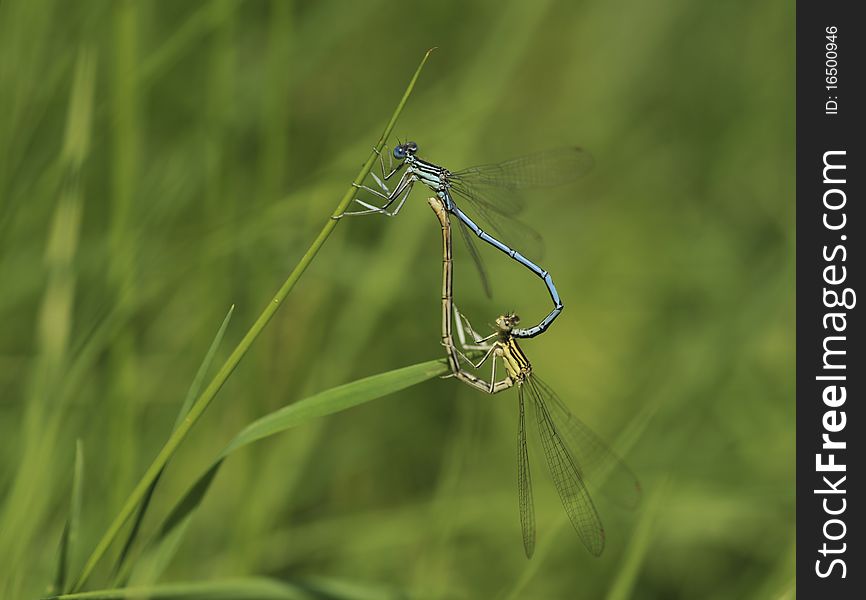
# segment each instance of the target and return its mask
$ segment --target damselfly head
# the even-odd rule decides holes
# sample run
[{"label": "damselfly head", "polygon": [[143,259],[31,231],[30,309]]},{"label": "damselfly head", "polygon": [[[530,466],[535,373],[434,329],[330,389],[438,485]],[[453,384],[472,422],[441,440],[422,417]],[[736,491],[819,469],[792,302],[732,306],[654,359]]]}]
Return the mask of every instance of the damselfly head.
[{"label": "damselfly head", "polygon": [[417,151],[418,147],[415,142],[410,141],[408,142],[399,144],[393,148],[393,155],[395,159],[401,160],[405,159],[408,155],[414,155]]},{"label": "damselfly head", "polygon": [[496,318],[496,325],[500,332],[509,333],[513,328],[519,324],[520,320],[519,316],[514,313],[507,313]]}]

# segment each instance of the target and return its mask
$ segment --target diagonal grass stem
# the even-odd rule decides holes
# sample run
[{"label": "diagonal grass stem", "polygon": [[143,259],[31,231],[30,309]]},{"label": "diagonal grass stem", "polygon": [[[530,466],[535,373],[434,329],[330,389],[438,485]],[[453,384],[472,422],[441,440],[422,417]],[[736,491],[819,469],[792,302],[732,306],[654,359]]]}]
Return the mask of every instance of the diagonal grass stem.
[{"label": "diagonal grass stem", "polygon": [[346,210],[355,195],[355,185],[360,185],[369,173],[392,131],[411,94],[423,68],[433,49],[429,49],[424,55],[375,147],[335,209],[314,241],[268,304],[194,403],[187,415],[171,435],[134,488],[85,563],[71,591],[80,592],[100,560],[145,496],[150,486],[219,391],[317,254],[338,222],[336,218]]}]

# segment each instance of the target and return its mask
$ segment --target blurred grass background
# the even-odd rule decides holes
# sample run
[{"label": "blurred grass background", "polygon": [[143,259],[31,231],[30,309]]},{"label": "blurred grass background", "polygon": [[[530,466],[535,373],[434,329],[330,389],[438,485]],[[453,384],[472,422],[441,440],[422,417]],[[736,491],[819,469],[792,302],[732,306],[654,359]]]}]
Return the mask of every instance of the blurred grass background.
[{"label": "blurred grass background", "polygon": [[[525,217],[546,237],[543,264],[553,274],[567,309],[548,334],[523,345],[538,370],[579,416],[619,447],[645,487],[645,503],[633,514],[600,501],[609,544],[601,560],[587,554],[565,520],[542,461],[534,460],[540,551],[528,563],[520,543],[515,474],[516,400],[512,393],[488,398],[450,381],[437,379],[251,446],[227,460],[162,580],[191,581],[257,574],[291,581],[317,576],[423,598],[777,598],[793,593],[794,415],[793,5],[783,2],[745,3],[555,1],[446,3],[245,1],[175,2],[4,0],[0,4],[0,570],[0,597],[28,599],[49,589],[68,503],[77,437],[82,440],[85,469],[81,522],[71,566],[76,571],[166,438],[199,363],[231,303],[237,306],[217,361],[225,357],[306,249],[366,156],[425,49],[438,45],[395,131],[420,143],[421,155],[454,169],[575,142],[595,155],[596,169],[576,186],[534,196]],[[439,356],[439,228],[417,189],[399,217],[344,220],[169,466],[143,527],[146,536],[228,440],[252,419],[328,387]],[[542,283],[484,247],[496,297],[485,299],[457,247],[457,294],[479,328],[508,308],[535,322],[550,308]],[[103,566],[90,587],[106,586],[110,576]]]}]

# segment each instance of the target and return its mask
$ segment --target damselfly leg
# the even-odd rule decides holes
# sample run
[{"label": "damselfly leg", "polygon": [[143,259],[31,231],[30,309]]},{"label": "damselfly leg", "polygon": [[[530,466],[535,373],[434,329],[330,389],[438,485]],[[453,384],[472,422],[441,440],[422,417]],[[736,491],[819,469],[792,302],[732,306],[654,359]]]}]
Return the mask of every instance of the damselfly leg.
[{"label": "damselfly leg", "polygon": [[[359,184],[352,184],[355,188],[369,192],[374,195],[386,200],[385,204],[381,206],[376,206],[366,202],[356,197],[352,200],[365,208],[365,210],[355,211],[346,211],[335,217],[337,219],[347,216],[357,216],[377,213],[390,217],[395,216],[402,207],[412,189],[414,182],[411,177],[411,174],[407,172],[401,178],[393,190],[386,194],[382,192],[365,185]],[[396,208],[392,211],[387,210],[399,197],[400,199]],[[387,193],[388,188],[381,180],[380,183]]]}]

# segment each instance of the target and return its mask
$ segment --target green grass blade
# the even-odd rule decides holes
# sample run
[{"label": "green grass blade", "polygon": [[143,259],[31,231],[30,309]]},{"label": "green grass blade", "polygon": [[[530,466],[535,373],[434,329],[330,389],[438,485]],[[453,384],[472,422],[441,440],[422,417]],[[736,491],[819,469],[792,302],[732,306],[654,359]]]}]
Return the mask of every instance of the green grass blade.
[{"label": "green grass blade", "polygon": [[216,352],[223,338],[232,317],[236,306],[232,305],[226,315],[209,347],[188,391],[172,429],[176,430],[192,406],[193,402],[200,392],[206,375],[215,357]]},{"label": "green grass blade", "polygon": [[[42,524],[50,512],[54,489],[52,468],[58,449],[57,444],[64,427],[64,405],[58,401],[58,390],[62,390],[69,363],[69,349],[75,326],[79,268],[78,261],[85,197],[82,181],[91,152],[93,129],[93,104],[97,75],[97,53],[86,44],[82,44],[77,55],[68,103],[61,152],[55,167],[63,177],[52,190],[51,208],[42,261],[33,269],[44,276],[44,288],[37,306],[34,356],[25,395],[22,399],[19,425],[21,445],[14,454],[13,462],[3,464],[4,477],[3,492],[0,502],[0,552],[0,596],[15,597],[17,583],[11,583],[16,573],[24,573],[32,562],[26,549],[38,542]],[[10,319],[18,318],[4,314],[4,334]],[[17,286],[4,284],[4,297],[7,290]],[[12,481],[4,481],[8,469]],[[8,167],[9,160],[4,160],[4,168]],[[15,85],[3,87],[12,91]],[[8,435],[10,430],[4,430],[1,435]],[[0,197],[0,207],[6,198]],[[52,196],[58,194],[56,204]]]},{"label": "green grass blade", "polygon": [[75,545],[77,541],[80,519],[82,499],[84,468],[83,445],[79,438],[76,442],[73,473],[68,516],[61,535],[59,547],[57,569],[53,589],[57,591],[64,591],[66,587],[66,580],[69,570],[69,564],[74,556]]},{"label": "green grass blade", "polygon": [[411,598],[419,598],[423,595],[404,589],[399,591],[390,586],[372,585],[368,583],[327,577],[317,577],[305,577],[303,581],[304,587],[317,593],[317,598],[326,598],[364,600],[379,600],[396,599],[407,600]]},{"label": "green grass blade", "polygon": [[157,541],[141,554],[134,563],[126,585],[132,586],[152,585],[157,582],[174,557],[177,550],[185,535],[190,519],[188,517],[168,531],[164,535],[160,534]]},{"label": "green grass blade", "polygon": [[336,387],[314,395],[278,410],[251,423],[235,437],[221,454],[220,460],[232,452],[255,441],[271,436],[314,419],[350,408],[398,391],[399,391],[448,372],[444,359],[436,359],[369,377]]},{"label": "green grass blade", "polygon": [[214,377],[194,403],[187,415],[162,448],[130,494],[117,515],[107,529],[88,558],[72,589],[77,592],[82,588],[95,567],[143,499],[151,485],[219,391],[310,264],[338,222],[335,218],[345,211],[355,194],[355,185],[360,185],[369,173],[377,157],[377,152],[382,150],[414,87],[432,50],[427,50],[375,147],[354,180],[316,238],[275,295],[241,340]]},{"label": "green grass blade", "polygon": [[[199,394],[205,377],[213,361],[216,352],[222,340],[235,308],[233,304],[229,310],[210,345],[189,389],[173,426],[174,432],[188,412],[194,400]],[[149,487],[137,511],[131,528],[115,566],[115,585],[125,578],[122,572],[123,565],[136,539],[154,491],[163,473],[164,467],[158,474]]]},{"label": "green grass blade", "polygon": [[621,600],[631,598],[642,566],[649,550],[656,518],[663,505],[666,495],[667,484],[664,480],[654,489],[646,508],[643,512],[625,554],[623,562],[612,585],[607,594],[607,600]]},{"label": "green grass blade", "polygon": [[52,596],[45,600],[116,600],[128,598],[162,600],[313,600],[323,597],[316,592],[303,587],[265,578],[248,578],[206,582],[175,583],[111,589]]},{"label": "green grass blade", "polygon": [[252,577],[203,582],[186,582],[136,586],[50,596],[47,600],[118,600],[128,598],[162,600],[318,600],[325,598],[333,600],[383,600],[408,597],[405,593],[401,594],[384,587],[332,579],[319,578],[307,579],[295,584],[264,577]]},{"label": "green grass blade", "polygon": [[[254,442],[280,433],[323,416],[335,413],[404,389],[448,372],[447,363],[441,358],[365,378],[324,391],[273,412],[255,421],[243,429],[225,448],[206,471],[194,483],[172,510],[161,527],[153,543],[152,549],[145,557],[145,569],[150,569],[154,563],[165,564],[165,554],[172,552],[177,543],[176,530],[185,528],[192,513],[200,504],[226,457],[237,450]],[[134,573],[132,581],[140,579],[138,573]]]}]

